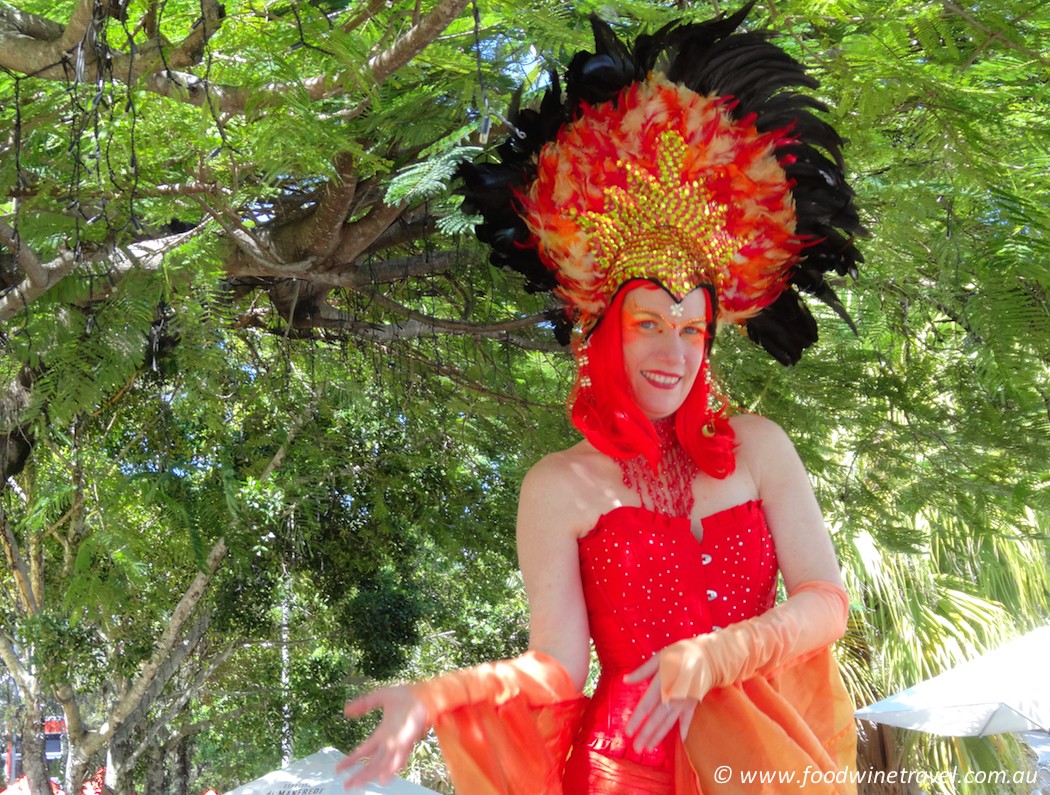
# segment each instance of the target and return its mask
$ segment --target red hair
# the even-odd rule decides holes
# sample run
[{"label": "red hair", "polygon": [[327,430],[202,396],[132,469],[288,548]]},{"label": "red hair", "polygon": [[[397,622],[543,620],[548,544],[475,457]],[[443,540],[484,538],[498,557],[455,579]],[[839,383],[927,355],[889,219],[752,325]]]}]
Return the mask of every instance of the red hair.
[{"label": "red hair", "polygon": [[[596,449],[613,458],[630,459],[642,454],[654,469],[660,460],[659,438],[651,420],[642,412],[630,392],[626,376],[623,352],[623,304],[627,293],[652,282],[637,280],[626,284],[616,293],[591,335],[576,350],[578,369],[577,379],[569,398],[569,411],[573,424]],[[732,473],[735,467],[734,447],[735,435],[726,416],[724,404],[714,411],[710,405],[709,363],[706,355],[694,385],[675,415],[675,430],[679,442],[702,472],[720,479]],[[715,316],[710,291],[705,289],[708,299],[708,317]]]}]

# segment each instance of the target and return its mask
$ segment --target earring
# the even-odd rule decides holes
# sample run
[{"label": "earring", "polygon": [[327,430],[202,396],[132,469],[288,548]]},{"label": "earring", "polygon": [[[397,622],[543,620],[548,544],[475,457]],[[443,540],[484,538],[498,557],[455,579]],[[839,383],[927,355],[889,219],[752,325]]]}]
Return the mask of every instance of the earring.
[{"label": "earring", "polygon": [[589,388],[592,382],[587,370],[589,363],[589,357],[587,352],[589,347],[589,340],[583,339],[576,347],[575,351],[578,375],[577,376],[577,382],[580,388]]},{"label": "earring", "polygon": [[714,421],[714,412],[711,406],[712,393],[713,391],[709,362],[705,359],[702,365],[702,371],[700,375],[703,380],[703,403],[704,411],[703,418],[705,421],[701,428],[701,432],[704,437],[709,438],[714,437],[717,431]]}]

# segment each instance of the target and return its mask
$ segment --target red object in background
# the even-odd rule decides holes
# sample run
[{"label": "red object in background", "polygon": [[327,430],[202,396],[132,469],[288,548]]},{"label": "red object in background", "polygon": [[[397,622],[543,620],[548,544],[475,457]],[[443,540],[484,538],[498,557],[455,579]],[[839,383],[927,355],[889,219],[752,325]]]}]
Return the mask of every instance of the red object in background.
[{"label": "red object in background", "polygon": [[[63,757],[62,741],[66,728],[65,720],[59,717],[45,719],[44,724],[45,750],[45,759],[48,764]],[[5,779],[9,781],[16,780],[23,775],[23,770],[21,756],[21,745],[18,735],[10,736],[6,747],[3,751],[2,761],[4,768]]]},{"label": "red object in background", "polygon": [[85,781],[82,790],[82,795],[102,795],[104,791],[104,786],[106,767],[100,767],[95,774]]}]

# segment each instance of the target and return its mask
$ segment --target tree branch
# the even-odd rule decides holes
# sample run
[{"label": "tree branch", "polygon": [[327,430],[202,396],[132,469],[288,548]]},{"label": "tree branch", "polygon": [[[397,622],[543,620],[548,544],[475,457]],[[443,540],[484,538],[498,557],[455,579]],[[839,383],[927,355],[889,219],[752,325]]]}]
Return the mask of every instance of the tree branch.
[{"label": "tree branch", "polygon": [[164,661],[152,682],[138,703],[119,728],[113,734],[126,733],[126,729],[144,721],[149,712],[160,697],[164,689],[185,662],[187,657],[198,648],[210,625],[211,617],[210,612],[202,612],[180,642],[174,645],[171,653]]},{"label": "tree branch", "polygon": [[281,261],[277,253],[252,230],[248,228],[240,218],[228,208],[216,209],[199,197],[191,196],[193,200],[214,220],[221,226],[226,235],[241,253],[257,267],[251,271],[256,274],[261,272],[266,275],[289,277],[303,272],[315,262],[313,256],[298,262],[285,263]]},{"label": "tree branch", "polygon": [[423,208],[399,218],[397,223],[390,226],[362,253],[366,255],[374,254],[407,242],[412,242],[432,233],[436,228],[435,218]]},{"label": "tree branch", "polygon": [[24,611],[30,615],[37,614],[39,607],[32,586],[32,582],[25,561],[4,510],[0,506],[0,542],[3,546],[9,569],[16,583]]},{"label": "tree branch", "polygon": [[[167,98],[201,107],[207,103],[214,111],[226,114],[243,114],[249,100],[249,90],[243,87],[217,84],[205,80],[191,73],[169,69],[159,71],[145,77],[142,85],[151,92]],[[289,86],[281,84],[269,84],[254,90],[253,96],[257,97],[257,106],[262,107],[276,104],[279,99],[290,90]]]},{"label": "tree branch", "polygon": [[110,71],[113,75],[128,76],[128,82],[135,82],[144,75],[154,73],[160,70],[184,68],[198,64],[202,60],[207,42],[220,28],[225,15],[225,8],[216,0],[200,0],[201,16],[196,20],[190,33],[175,48],[170,48],[158,34],[150,45],[128,54],[123,54],[115,57]]},{"label": "tree branch", "polygon": [[80,0],[74,8],[64,29],[62,34],[55,42],[55,58],[53,62],[57,63],[63,59],[63,55],[84,41],[93,18],[94,0]]},{"label": "tree branch", "polygon": [[27,245],[23,244],[16,230],[0,220],[0,240],[15,256],[19,267],[27,277],[30,283],[37,284],[46,284],[48,277],[47,271],[41,262],[38,255]]},{"label": "tree branch", "polygon": [[393,224],[406,208],[404,203],[389,205],[383,202],[377,202],[363,219],[343,227],[341,239],[332,256],[335,261],[347,263],[354,262],[375,243],[378,238]]},{"label": "tree branch", "polygon": [[417,55],[453,21],[457,18],[470,0],[443,0],[428,14],[420,20],[390,47],[384,52],[370,60],[369,67],[377,84],[384,82],[388,77],[406,64]]},{"label": "tree branch", "polygon": [[477,323],[463,320],[447,319],[434,317],[407,307],[375,291],[369,291],[367,297],[372,301],[407,317],[425,327],[429,327],[434,330],[451,331],[474,335],[486,335],[490,333],[533,327],[543,322],[549,322],[549,318],[543,313],[516,318],[511,318],[493,323]]},{"label": "tree branch", "polygon": [[942,4],[947,11],[960,17],[972,26],[987,36],[988,40],[982,48],[992,41],[998,41],[1005,47],[1016,50],[1025,56],[1045,66],[1050,65],[1050,60],[1035,50],[1015,43],[1006,38],[1002,33],[981,23],[971,14],[951,0],[942,0]]},{"label": "tree branch", "polygon": [[[311,286],[311,291],[315,296],[334,288],[344,288],[360,290],[377,285],[401,281],[446,271],[452,263],[454,254],[450,252],[435,252],[362,265],[346,273],[304,271],[290,277],[286,272],[276,277],[262,275],[260,268],[227,268],[233,274],[225,282],[238,298],[255,289],[268,289],[276,307],[282,310],[282,316],[287,317],[288,301],[281,300],[280,284],[274,280],[303,282]],[[266,323],[253,321],[247,316],[258,315],[261,319],[267,315],[266,309],[248,311],[238,325],[242,327],[264,327]],[[286,288],[282,294],[294,294],[295,290]]]},{"label": "tree branch", "polygon": [[299,415],[289,429],[285,439],[271,459],[260,476],[260,481],[266,481],[275,470],[279,468],[284,461],[291,446],[309,417],[316,408],[318,395],[315,393],[311,401]]},{"label": "tree branch", "polygon": [[42,16],[15,8],[0,0],[0,25],[32,39],[44,41],[52,41],[58,39],[62,34],[64,29],[62,25]]},{"label": "tree branch", "polygon": [[333,180],[329,181],[324,190],[316,210],[308,224],[307,237],[313,241],[309,249],[316,256],[327,257],[335,250],[341,239],[341,231],[356,197],[358,181],[354,169],[354,159],[349,153],[343,152],[336,155],[333,162],[338,176],[338,184]]},{"label": "tree branch", "polygon": [[134,766],[144,752],[154,746],[161,731],[171,727],[188,702],[197,694],[226,661],[233,652],[233,646],[226,646],[204,669],[199,671],[190,685],[182,689],[178,696],[163,710],[163,714],[152,722],[139,743],[125,759],[125,763],[129,768]]},{"label": "tree branch", "polygon": [[67,736],[74,738],[85,736],[86,732],[75,688],[67,682],[55,689],[55,697],[62,706],[65,719]]},{"label": "tree branch", "polygon": [[96,733],[89,735],[81,746],[86,757],[100,749],[113,734],[138,707],[159,674],[181,636],[183,628],[191,617],[228,550],[224,540],[220,538],[214,545],[204,565],[186,590],[175,608],[163,633],[156,643],[154,651],[149,660],[143,665],[131,686],[112,709],[107,719]]},{"label": "tree branch", "polygon": [[530,408],[555,408],[550,404],[543,404],[494,390],[473,380],[457,368],[439,364],[434,361],[406,354],[402,351],[384,350],[390,355],[399,355],[449,379],[454,383],[473,392],[493,398],[501,403],[513,403]]},{"label": "tree branch", "polygon": [[[134,83],[143,75],[166,69],[191,66],[200,62],[206,42],[220,27],[225,12],[217,0],[201,0],[201,15],[185,39],[173,47],[159,36],[128,53],[105,49],[112,61],[100,62],[97,53],[88,45],[94,19],[94,0],[80,0],[71,13],[65,27],[37,15],[28,15],[0,5],[0,65],[8,70],[43,79],[95,82],[103,75],[125,83]],[[100,0],[103,12],[108,8],[111,0]]]},{"label": "tree branch", "polygon": [[177,196],[189,196],[201,194],[230,196],[232,191],[218,183],[193,182],[160,184],[149,187],[139,187],[135,193],[136,197]]},{"label": "tree branch", "polygon": [[0,630],[0,658],[3,662],[23,693],[31,693],[36,691],[36,679],[19,658],[12,639],[4,631]]},{"label": "tree branch", "polygon": [[[176,100],[199,106],[210,104],[214,111],[231,114],[243,114],[248,107],[263,108],[283,104],[289,92],[304,92],[313,102],[347,93],[347,86],[357,85],[363,74],[346,72],[331,76],[318,76],[295,83],[271,83],[254,89],[211,83],[191,73],[178,70],[200,63],[206,41],[218,30],[222,17],[222,6],[215,0],[204,0],[202,16],[193,30],[177,47],[163,51],[159,37],[136,53],[116,54],[109,72],[114,79],[124,82],[144,79],[143,85],[152,92]],[[26,30],[54,36],[58,24],[33,16],[19,23],[15,11],[0,15],[0,66],[12,71],[45,79],[65,80],[71,78],[68,52],[81,44],[91,23],[92,0],[81,0],[58,39],[45,39],[25,34]],[[362,71],[375,85],[381,84],[429,45],[464,9],[469,0],[443,0],[386,50],[370,59]],[[93,81],[97,78],[99,66],[93,61],[82,61],[86,71],[78,78]],[[358,116],[371,102],[367,98],[354,109]]]},{"label": "tree branch", "polygon": [[351,33],[375,15],[380,10],[385,6],[387,0],[369,0],[369,5],[345,23],[343,24],[342,29],[344,33]]},{"label": "tree branch", "polygon": [[[115,277],[122,276],[133,269],[155,270],[161,267],[165,255],[204,231],[206,224],[202,223],[190,231],[155,239],[143,241],[120,247],[112,251],[88,258],[84,261],[109,263],[109,274]],[[43,284],[27,279],[0,296],[0,323],[9,320],[46,292],[74,269],[78,261],[75,251],[67,251],[42,266],[47,276]]]},{"label": "tree branch", "polygon": [[327,272],[310,278],[315,283],[334,288],[360,289],[375,285],[390,283],[433,274],[447,270],[452,264],[453,252],[440,251],[432,253],[395,258],[376,263],[369,262],[358,266],[347,273]]},{"label": "tree branch", "polygon": [[425,320],[409,319],[402,323],[392,323],[384,325],[354,319],[329,306],[322,306],[321,311],[311,319],[310,326],[314,328],[346,330],[359,337],[382,343],[408,340],[440,334],[452,334],[465,336],[493,338],[510,341],[509,328],[520,328],[520,324],[527,320],[534,324],[546,319],[543,315],[525,319],[514,319],[506,323],[478,324],[460,323],[456,321],[442,321],[436,318]]},{"label": "tree branch", "polygon": [[431,253],[390,259],[377,263],[370,262],[359,266],[351,273],[344,276],[337,274],[325,274],[325,283],[337,287],[360,288],[368,286],[390,283],[433,274],[447,270],[452,265],[453,252],[442,251]]},{"label": "tree branch", "polygon": [[46,292],[74,269],[77,263],[75,252],[67,251],[42,266],[44,273],[44,278],[40,281],[29,278],[9,290],[0,297],[0,323],[13,317]]}]

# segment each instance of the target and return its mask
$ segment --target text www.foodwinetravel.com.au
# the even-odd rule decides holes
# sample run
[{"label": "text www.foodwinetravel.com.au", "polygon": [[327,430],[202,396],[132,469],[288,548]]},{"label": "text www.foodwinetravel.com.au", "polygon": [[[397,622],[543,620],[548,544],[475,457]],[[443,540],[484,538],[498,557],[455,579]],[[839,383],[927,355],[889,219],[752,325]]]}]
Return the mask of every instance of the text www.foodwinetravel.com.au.
[{"label": "text www.foodwinetravel.com.au", "polygon": [[925,789],[945,787],[950,783],[981,784],[1025,784],[1034,785],[1038,779],[1038,772],[1034,770],[1012,771],[999,770],[995,771],[970,770],[961,771],[957,768],[937,772],[900,770],[887,771],[874,769],[860,770],[853,769],[829,771],[808,767],[804,771],[768,770],[737,770],[726,764],[715,768],[714,779],[717,784],[768,784],[797,785],[800,789],[809,785],[840,783],[867,784],[915,784]]}]

